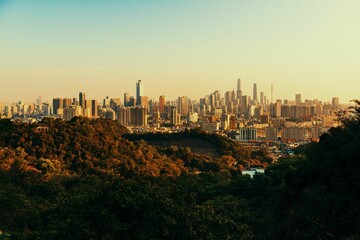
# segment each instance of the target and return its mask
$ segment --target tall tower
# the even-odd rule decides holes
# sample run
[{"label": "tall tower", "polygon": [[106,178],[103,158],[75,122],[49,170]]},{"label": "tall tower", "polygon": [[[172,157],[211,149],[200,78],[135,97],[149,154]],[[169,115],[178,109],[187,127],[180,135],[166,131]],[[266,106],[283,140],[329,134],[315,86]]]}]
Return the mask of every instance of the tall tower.
[{"label": "tall tower", "polygon": [[140,81],[142,80],[138,80],[138,82],[136,84],[136,102],[138,105],[141,101],[141,96],[144,96],[144,87],[142,82]]},{"label": "tall tower", "polygon": [[79,105],[84,109],[86,106],[86,97],[85,92],[80,92],[79,95]]},{"label": "tall tower", "polygon": [[273,103],[273,85],[271,85],[271,103]]},{"label": "tall tower", "polygon": [[264,92],[260,92],[260,105],[264,105]]},{"label": "tall tower", "polygon": [[166,101],[165,100],[165,96],[163,95],[162,94],[159,98],[159,111],[160,113],[164,113],[165,105]]},{"label": "tall tower", "polygon": [[239,99],[241,99],[242,94],[241,87],[241,80],[240,77],[237,81],[237,94],[236,98]]},{"label": "tall tower", "polygon": [[257,85],[255,82],[253,85],[253,100],[256,101],[258,100],[257,95]]}]

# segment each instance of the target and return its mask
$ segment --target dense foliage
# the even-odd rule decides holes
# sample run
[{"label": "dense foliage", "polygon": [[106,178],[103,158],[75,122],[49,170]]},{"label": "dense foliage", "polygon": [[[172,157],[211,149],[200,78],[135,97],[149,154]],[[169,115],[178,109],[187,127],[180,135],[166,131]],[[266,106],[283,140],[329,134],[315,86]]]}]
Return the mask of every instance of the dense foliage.
[{"label": "dense foliage", "polygon": [[[150,144],[156,146],[158,150],[166,153],[170,153],[182,156],[182,151],[178,152],[179,149],[186,149],[186,151],[190,151],[194,154],[196,154],[210,158],[211,162],[215,162],[217,158],[226,156],[229,159],[233,159],[236,163],[242,169],[246,166],[265,168],[273,161],[273,159],[266,150],[252,151],[251,150],[244,148],[236,142],[229,140],[229,138],[215,133],[209,133],[198,129],[194,129],[175,133],[154,133],[150,132],[146,133],[128,134],[124,134],[123,137],[132,140],[145,140]],[[187,156],[186,159],[190,159],[192,157]]]},{"label": "dense foliage", "polygon": [[216,239],[360,239],[360,233],[360,162],[360,110],[358,101],[352,120],[344,119],[343,127],[332,129],[322,137],[320,142],[309,145],[298,157],[283,159],[267,168],[265,174],[257,175],[252,179],[238,174],[239,168],[235,163],[243,161],[246,156],[260,159],[265,156],[238,151],[239,157],[216,144],[219,156],[212,156],[196,152],[193,148],[172,146],[154,147],[143,140],[127,139],[123,137],[127,130],[115,122],[102,119],[93,120],[78,118],[68,122],[46,118],[41,125],[50,127],[47,133],[36,133],[36,125],[23,125],[4,120],[0,120],[0,239]]}]

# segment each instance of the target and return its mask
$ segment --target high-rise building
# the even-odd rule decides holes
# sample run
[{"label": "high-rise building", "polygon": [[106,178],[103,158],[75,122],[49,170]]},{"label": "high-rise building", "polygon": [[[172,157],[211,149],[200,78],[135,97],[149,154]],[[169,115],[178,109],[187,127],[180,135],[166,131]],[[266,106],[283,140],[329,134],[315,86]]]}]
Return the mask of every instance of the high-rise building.
[{"label": "high-rise building", "polygon": [[282,105],[282,100],[278,99],[276,102],[274,108],[275,106],[274,111],[274,117],[281,117],[281,111],[282,107],[281,109]]},{"label": "high-rise building", "polygon": [[149,107],[148,100],[149,102],[148,97],[149,96],[141,96],[140,99],[140,103],[139,101],[137,105],[140,106],[144,107],[146,109],[146,113],[148,111]]},{"label": "high-rise building", "polygon": [[240,77],[237,81],[237,94],[236,98],[241,100],[242,94],[241,85],[241,81]]},{"label": "high-rise building", "polygon": [[160,114],[164,113],[164,109],[166,102],[164,94],[163,96],[162,94],[159,98],[159,110]]},{"label": "high-rise building", "polygon": [[81,106],[78,106],[72,105],[68,107],[63,109],[63,119],[67,121],[72,119],[73,117],[78,116],[82,116],[82,114],[83,110],[82,110]]},{"label": "high-rise building", "polygon": [[260,105],[264,105],[265,104],[264,99],[264,92],[260,92]]},{"label": "high-rise building", "polygon": [[50,115],[51,109],[50,105],[48,103],[44,103],[43,105],[42,103],[42,111],[45,116]]},{"label": "high-rise building", "polygon": [[98,117],[98,107],[99,103],[98,105],[98,100],[91,100],[91,111],[92,117]]},{"label": "high-rise building", "polygon": [[92,113],[91,104],[91,100],[86,100],[86,106],[85,108],[81,108],[82,110],[82,115],[83,117],[92,118]]},{"label": "high-rise building", "polygon": [[300,119],[301,114],[301,110],[300,106],[296,105],[294,105],[290,107],[290,118],[293,119]]},{"label": "high-rise building", "polygon": [[136,104],[139,104],[141,100],[141,96],[144,96],[144,87],[142,82],[140,81],[142,80],[138,80],[138,82],[136,84]]},{"label": "high-rise building", "polygon": [[242,96],[241,104],[242,102],[241,111],[242,113],[246,113],[248,111],[249,103],[248,99],[249,99],[247,95],[246,95]]},{"label": "high-rise building", "polygon": [[179,114],[180,114],[184,116],[184,115],[188,115],[188,98],[185,96],[183,96],[178,98],[178,104]]},{"label": "high-rise building", "polygon": [[70,98],[64,98],[63,101],[63,108],[66,108],[70,106],[71,104],[72,106],[72,99]]},{"label": "high-rise building", "polygon": [[136,102],[134,97],[132,95],[129,99],[129,101],[127,105],[130,106],[136,106]]},{"label": "high-rise building", "polygon": [[103,106],[104,108],[109,107],[110,107],[110,98],[111,97],[107,96],[103,99]]},{"label": "high-rise building", "polygon": [[235,92],[233,91],[228,91],[226,92],[225,93],[225,104],[227,108],[227,112],[232,113],[233,111],[233,103],[235,100]]},{"label": "high-rise building", "polygon": [[110,108],[116,111],[116,109],[120,107],[121,106],[121,102],[120,98],[111,98],[110,101]]},{"label": "high-rise building", "polygon": [[141,126],[145,127],[147,124],[147,120],[146,109],[143,107],[131,107],[130,110],[130,125],[135,126]]},{"label": "high-rise building", "polygon": [[255,82],[253,85],[253,99],[254,101],[258,101],[257,94],[257,85]]},{"label": "high-rise building", "polygon": [[57,115],[58,113],[58,109],[62,109],[63,107],[63,102],[62,98],[54,98],[53,101],[53,114]]},{"label": "high-rise building", "polygon": [[130,125],[130,108],[128,107],[123,107],[119,109],[118,112],[117,118],[120,123],[124,125]]},{"label": "high-rise building", "polygon": [[151,114],[153,117],[153,113],[158,112],[158,102],[153,99],[149,99],[151,100],[148,100],[148,113],[152,113]]},{"label": "high-rise building", "polygon": [[281,117],[286,118],[290,118],[291,114],[291,107],[289,105],[285,104],[286,105],[282,105],[281,108]]},{"label": "high-rise building", "polygon": [[174,126],[180,124],[180,115],[175,107],[171,107],[170,120],[170,124]]},{"label": "high-rise building", "polygon": [[72,105],[78,105],[79,103],[77,100],[77,98],[73,98],[72,101]]},{"label": "high-rise building", "polygon": [[85,92],[80,92],[79,95],[79,107],[80,105],[83,109],[86,108],[86,97]]},{"label": "high-rise building", "polygon": [[124,105],[125,107],[129,106],[129,104],[130,98],[129,93],[124,93]]},{"label": "high-rise building", "polygon": [[219,90],[217,90],[213,92],[209,97],[209,101],[210,101],[209,103],[210,105],[215,107],[220,106],[221,94]]}]

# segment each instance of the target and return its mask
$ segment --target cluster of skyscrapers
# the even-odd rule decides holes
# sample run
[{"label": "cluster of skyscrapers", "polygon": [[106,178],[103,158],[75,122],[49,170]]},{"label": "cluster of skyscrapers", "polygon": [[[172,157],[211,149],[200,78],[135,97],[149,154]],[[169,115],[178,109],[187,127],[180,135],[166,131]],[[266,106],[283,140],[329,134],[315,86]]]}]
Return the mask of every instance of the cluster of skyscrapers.
[{"label": "cluster of skyscrapers", "polygon": [[178,128],[185,127],[199,127],[208,131],[237,131],[237,139],[242,140],[255,140],[260,137],[265,139],[288,138],[295,138],[300,139],[310,135],[313,139],[326,129],[334,125],[336,111],[340,109],[339,99],[334,97],[331,102],[322,102],[318,100],[301,100],[301,94],[296,94],[294,100],[279,100],[273,101],[273,86],[271,86],[271,93],[270,100],[262,91],[258,96],[257,83],[253,84],[252,96],[244,95],[241,86],[241,79],[237,79],[237,90],[227,91],[223,95],[217,90],[197,100],[192,100],[185,96],[180,96],[175,100],[168,102],[163,94],[156,100],[148,98],[144,93],[144,84],[140,79],[136,83],[136,95],[132,97],[129,93],[125,93],[123,99],[106,97],[101,101],[93,99],[87,99],[85,92],[80,92],[78,98],[53,98],[52,103],[43,103],[40,96],[36,103],[28,104],[21,102],[9,105],[0,103],[0,117],[15,118],[20,118],[24,121],[36,121],[36,117],[51,116],[69,120],[76,116],[82,116],[92,118],[102,117],[120,121],[121,124],[131,127],[136,127],[158,129],[162,127]]},{"label": "cluster of skyscrapers", "polygon": [[143,96],[144,89],[143,88],[143,84],[140,79],[136,84],[136,96],[135,98],[126,93],[124,95],[123,104],[120,98],[111,98],[106,96],[100,104],[98,100],[88,100],[84,92],[79,92],[79,98],[54,98],[52,106],[54,116],[61,118],[65,120],[69,120],[76,116],[82,116],[92,118],[96,118],[100,117],[107,118],[114,120],[118,120],[125,125],[134,126],[147,126],[147,121],[148,97]]}]

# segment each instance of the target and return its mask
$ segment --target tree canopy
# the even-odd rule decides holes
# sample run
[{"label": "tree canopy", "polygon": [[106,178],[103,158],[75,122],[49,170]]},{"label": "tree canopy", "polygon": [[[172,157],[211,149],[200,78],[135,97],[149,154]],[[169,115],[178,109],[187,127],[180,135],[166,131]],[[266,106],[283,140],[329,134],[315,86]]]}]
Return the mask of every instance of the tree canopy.
[{"label": "tree canopy", "polygon": [[[296,157],[284,158],[268,166],[264,174],[256,174],[253,178],[242,176],[236,162],[241,164],[247,158],[267,162],[265,153],[249,153],[225,140],[198,132],[179,135],[147,136],[129,135],[126,129],[113,120],[76,118],[68,122],[55,119],[44,119],[42,123],[27,125],[0,119],[0,239],[360,239],[360,153],[360,104],[357,100],[350,118],[342,118],[343,126],[331,129],[321,137],[320,142],[307,145]],[[193,145],[156,145],[148,139],[177,138],[188,139],[201,138],[214,146],[217,156],[196,151]],[[35,130],[39,126],[47,126],[49,131],[40,133]]]}]

